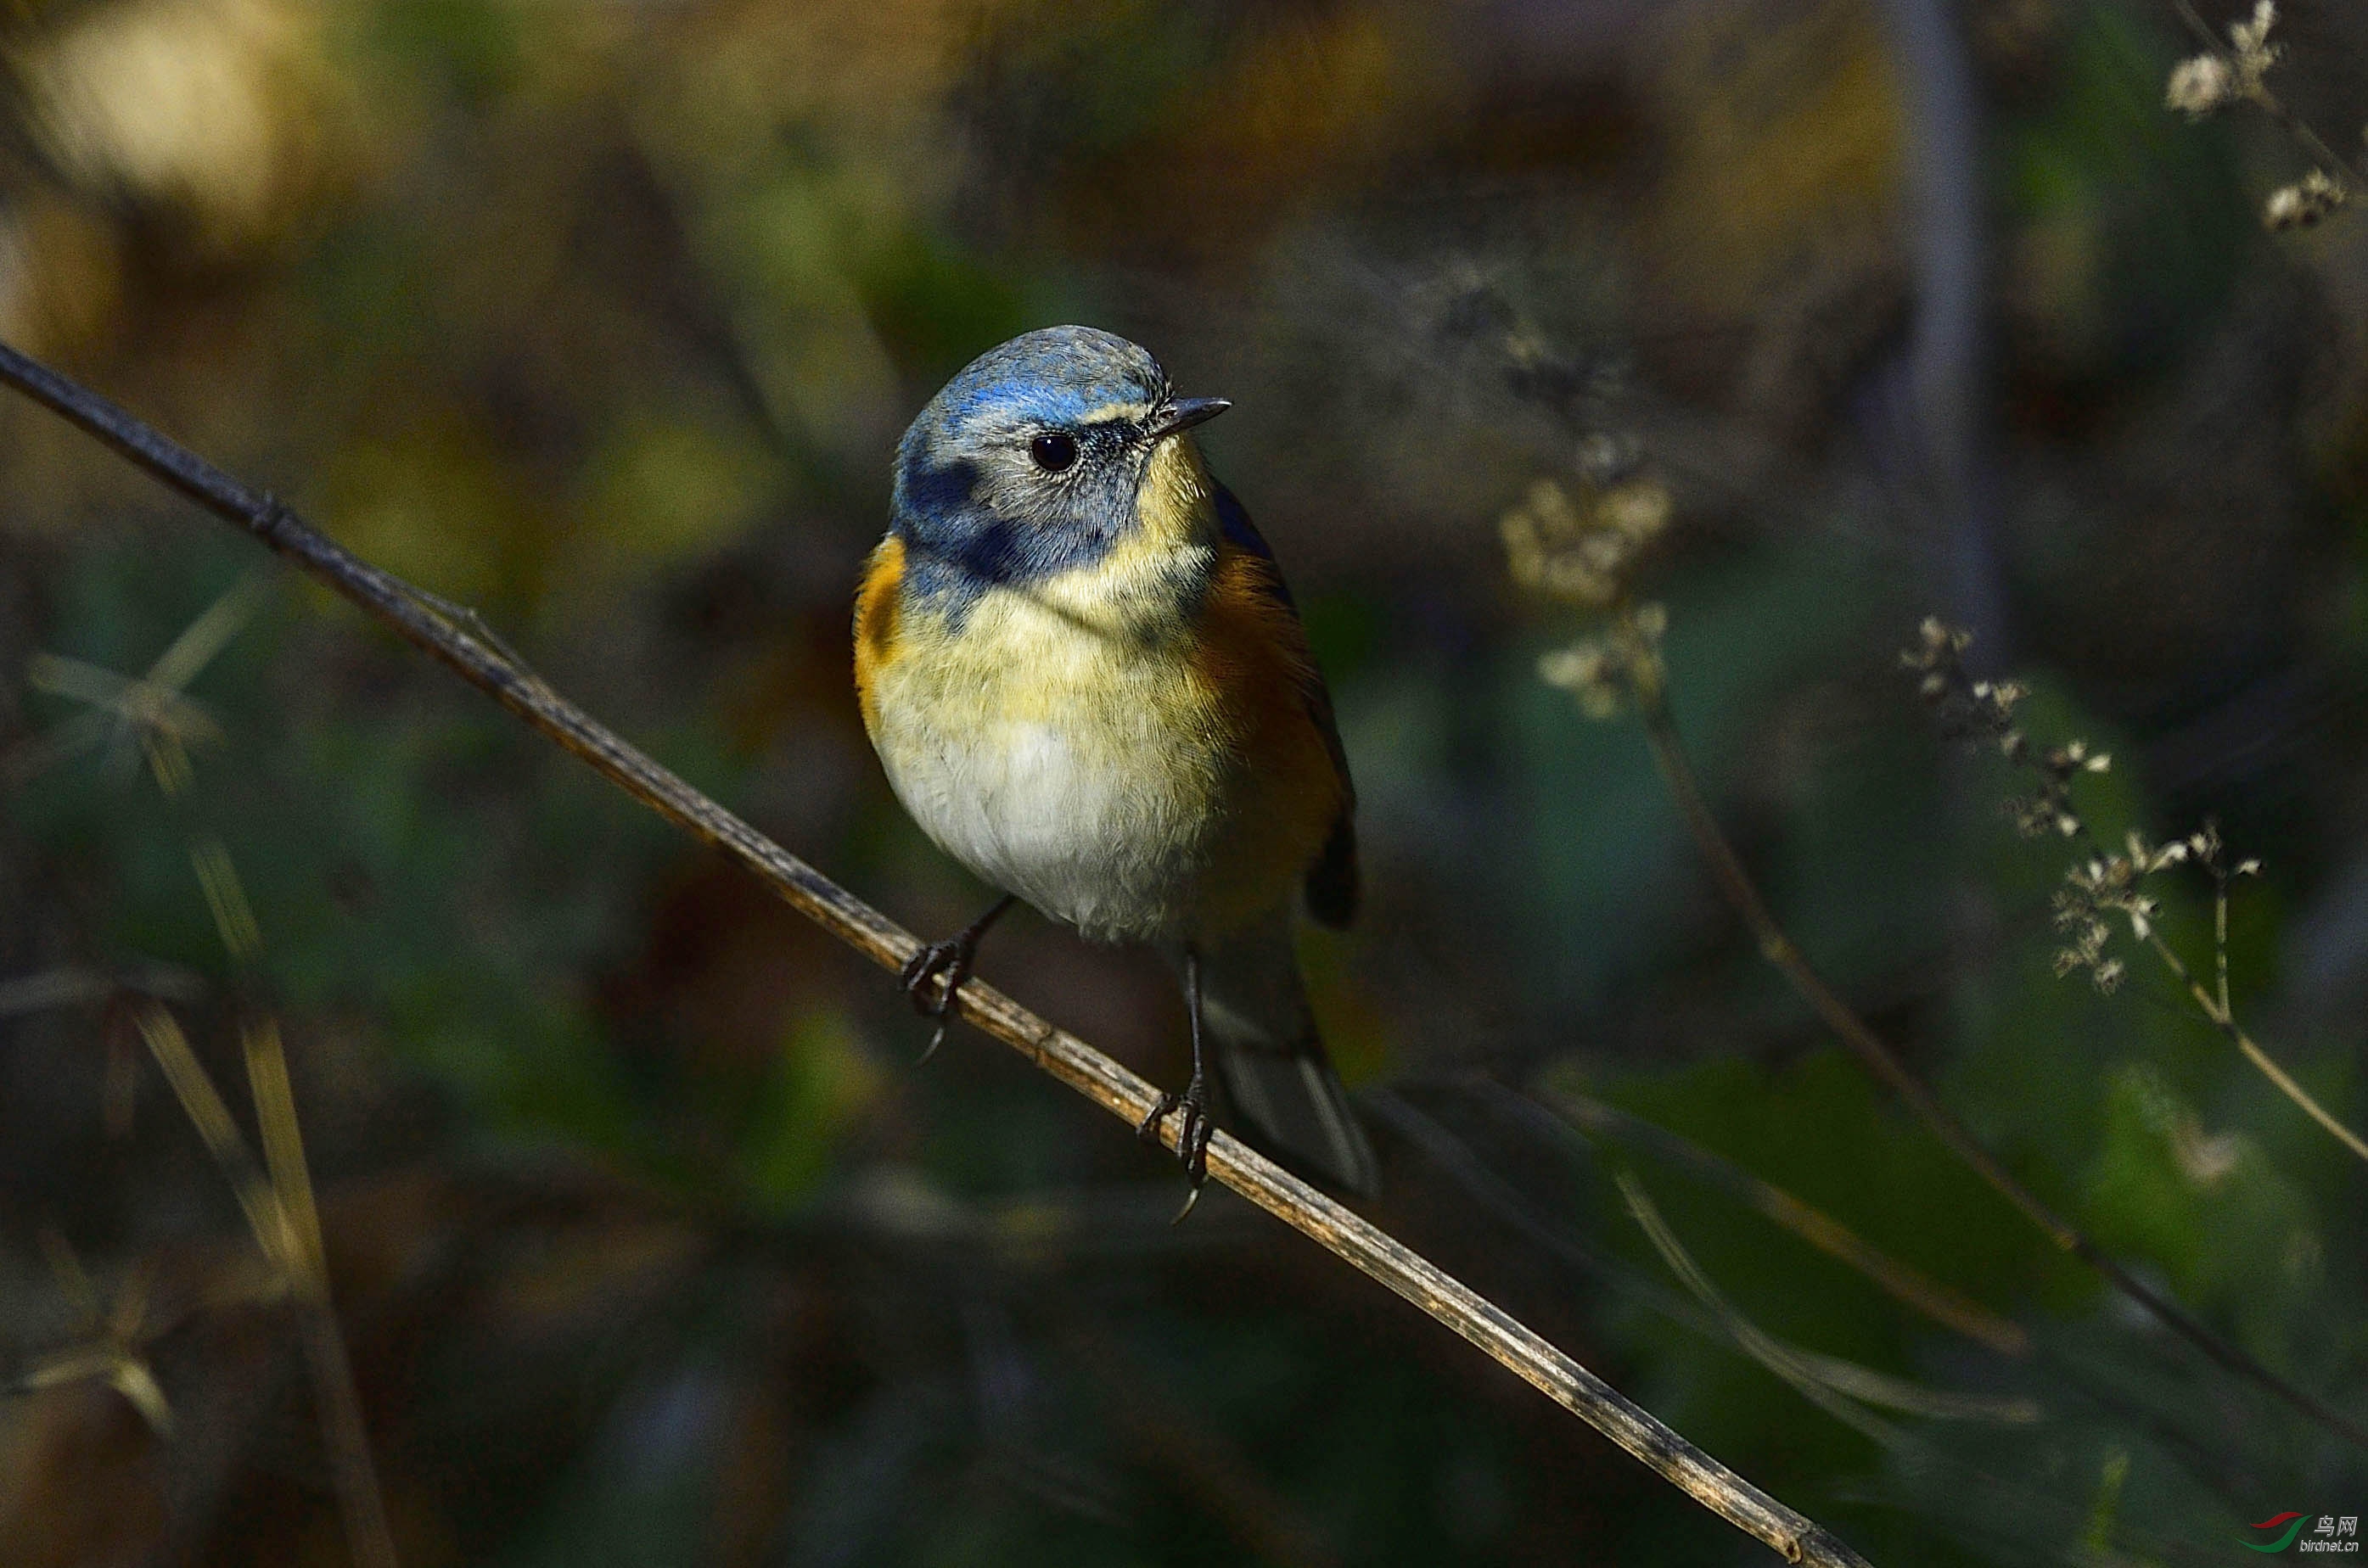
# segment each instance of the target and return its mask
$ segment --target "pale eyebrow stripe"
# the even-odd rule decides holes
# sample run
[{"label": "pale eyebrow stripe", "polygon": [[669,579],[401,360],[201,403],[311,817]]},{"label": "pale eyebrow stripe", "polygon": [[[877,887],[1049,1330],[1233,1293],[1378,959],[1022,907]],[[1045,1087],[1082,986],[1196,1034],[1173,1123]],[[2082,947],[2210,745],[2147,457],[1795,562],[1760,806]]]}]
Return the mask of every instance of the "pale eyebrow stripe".
[{"label": "pale eyebrow stripe", "polygon": [[1083,426],[1139,420],[1148,415],[1152,405],[1144,402],[1108,403],[1077,415],[1076,422]]}]

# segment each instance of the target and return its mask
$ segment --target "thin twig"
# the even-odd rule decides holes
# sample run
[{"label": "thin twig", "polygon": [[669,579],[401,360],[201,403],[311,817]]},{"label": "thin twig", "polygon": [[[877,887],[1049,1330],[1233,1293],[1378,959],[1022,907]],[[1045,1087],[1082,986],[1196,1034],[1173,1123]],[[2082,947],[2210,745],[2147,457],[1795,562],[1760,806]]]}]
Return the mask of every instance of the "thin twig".
[{"label": "thin twig", "polygon": [[[1481,1159],[1466,1141],[1393,1089],[1370,1090],[1360,1100],[1360,1109],[1380,1119],[1434,1162],[1474,1201],[1577,1277],[1609,1287],[1709,1340],[1723,1339],[1724,1327],[1694,1302],[1651,1278],[1622,1257],[1597,1255],[1574,1238],[1568,1228],[1543,1211],[1533,1200]],[[1554,1129],[1566,1137],[1575,1136],[1567,1125],[1554,1119]],[[1549,1114],[1523,1100],[1541,1118]]]},{"label": "thin twig", "polygon": [[[310,572],[647,806],[738,862],[818,925],[882,967],[898,971],[920,947],[910,934],[609,732],[449,616],[430,609],[409,584],[363,562],[304,523],[273,496],[254,491],[88,390],[0,344],[0,378],[86,431],[149,473]],[[1221,1131],[1208,1147],[1208,1174],[1354,1266],[1463,1336],[1702,1505],[1793,1562],[1855,1564],[1864,1561],[1837,1537],[1747,1483],[1489,1301],[1362,1219]],[[960,1016],[1131,1126],[1142,1122],[1157,1099],[1153,1087],[1095,1049],[973,980],[956,997]],[[1177,1132],[1171,1120],[1160,1134],[1171,1146]]]},{"label": "thin twig", "polygon": [[1886,1449],[1899,1442],[1897,1430],[1833,1390],[1798,1363],[1784,1346],[1759,1328],[1732,1305],[1679,1241],[1632,1171],[1622,1169],[1615,1174],[1615,1181],[1629,1211],[1666,1265],[1696,1297],[1715,1314],[1736,1347],[1830,1416]]},{"label": "thin twig", "polygon": [[1647,665],[1632,684],[1636,708],[1656,762],[1693,839],[1726,899],[1750,930],[1764,958],[1778,970],[1824,1022],[1953,1153],[2061,1249],[2096,1270],[2109,1284],[2227,1370],[2261,1387],[2321,1425],[2368,1449],[2368,1427],[2299,1388],[2211,1330],[2180,1306],[2144,1284],[2013,1176],[1897,1057],[1812,966],[1774,917],[1707,804],[1672,719],[1656,666]]},{"label": "thin twig", "polygon": [[1622,1168],[1613,1174],[1625,1205],[1667,1266],[1714,1316],[1724,1333],[1739,1349],[1846,1425],[1885,1446],[1899,1446],[1906,1435],[1856,1407],[1874,1405],[1932,1420],[1975,1421],[2007,1425],[2033,1425],[2044,1415],[2033,1399],[1939,1392],[1849,1360],[1805,1349],[1768,1334],[1733,1304],[1681,1243],[1632,1170]]},{"label": "thin twig", "polygon": [[1898,1301],[2003,1355],[2019,1358],[2029,1354],[2031,1339],[2021,1325],[1996,1313],[1873,1246],[1837,1219],[1701,1145],[1601,1101],[1566,1089],[1550,1088],[1539,1092],[1555,1111],[1588,1131],[1645,1151],[1732,1193],[1808,1244],[1856,1269]]},{"label": "thin twig", "polygon": [[2211,864],[2215,888],[2214,913],[2214,952],[2219,1009],[2223,1016],[2233,1017],[2233,1009],[2230,1002],[2227,927],[2228,907],[2228,873],[2221,858],[2215,854]]},{"label": "thin twig", "polygon": [[2184,985],[2205,1017],[2283,1095],[2362,1160],[2368,1160],[2368,1142],[2326,1109],[2236,1023],[2226,1001],[2225,888],[2220,916],[2223,933],[2219,957],[2221,994],[2218,1002],[2159,934],[2149,927],[2146,934],[2146,943],[2180,984]]},{"label": "thin twig", "polygon": [[[1595,1256],[1536,1210],[1532,1204],[1477,1158],[1462,1139],[1399,1096],[1385,1090],[1368,1095],[1363,1103],[1432,1156],[1475,1198],[1543,1251],[1588,1278],[1604,1282],[1716,1344],[1729,1344],[1735,1338],[1730,1322],[1696,1299],[1691,1301],[1647,1278],[1623,1261]],[[2042,1416],[2034,1402],[1933,1390],[1769,1336],[1788,1358],[1815,1381],[1855,1399],[1932,1418],[2030,1424]],[[1542,1119],[1564,1138],[1586,1142],[1575,1130],[1532,1101],[1490,1084],[1503,1097],[1504,1105],[1529,1119]]]}]

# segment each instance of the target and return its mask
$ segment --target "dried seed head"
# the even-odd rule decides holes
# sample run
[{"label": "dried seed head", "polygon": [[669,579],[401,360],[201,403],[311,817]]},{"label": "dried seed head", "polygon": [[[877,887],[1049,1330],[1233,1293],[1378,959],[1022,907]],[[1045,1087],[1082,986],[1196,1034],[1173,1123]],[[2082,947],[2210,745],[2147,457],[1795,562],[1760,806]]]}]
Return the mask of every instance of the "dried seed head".
[{"label": "dried seed head", "polygon": [[1606,608],[1621,596],[1636,558],[1667,527],[1673,506],[1666,486],[1651,475],[1637,475],[1611,484],[1581,483],[1576,494],[1555,480],[1543,479],[1532,485],[1520,505],[1506,514],[1499,524],[1511,574],[1521,585],[1594,608]]},{"label": "dried seed head", "polygon": [[2230,26],[2229,36],[2233,53],[2229,62],[2236,73],[2233,93],[2260,102],[2270,101],[2263,79],[2283,52],[2283,46],[2268,42],[2268,36],[2277,18],[2277,11],[2272,0],[2258,0],[2249,20]]},{"label": "dried seed head", "polygon": [[2216,54],[2205,54],[2181,61],[2172,71],[2166,89],[2166,107],[2199,119],[2223,108],[2236,97],[2237,75],[2226,60]]},{"label": "dried seed head", "polygon": [[1666,606],[1649,602],[1615,619],[1605,631],[1543,655],[1539,664],[1540,676],[1546,683],[1570,691],[1588,718],[1608,719],[1617,715],[1644,690],[1656,689],[1664,677],[1658,645],[1668,623]]},{"label": "dried seed head", "polygon": [[2274,0],[2258,0],[2248,21],[2231,24],[2229,37],[2240,66],[2252,60],[2260,60],[2263,70],[2283,51],[2282,46],[2268,43],[2268,36],[2278,17]]},{"label": "dried seed head", "polygon": [[1600,430],[1590,432],[1579,441],[1576,456],[1576,470],[1586,482],[1596,486],[1610,486],[1630,476],[1642,460],[1640,443],[1632,436]]},{"label": "dried seed head", "polygon": [[1615,649],[1604,639],[1591,638],[1545,654],[1540,662],[1540,676],[1548,684],[1570,691],[1588,717],[1600,720],[1611,718],[1621,710],[1627,693],[1627,674]]},{"label": "dried seed head", "polygon": [[2314,226],[2349,201],[2348,188],[2322,170],[2313,169],[2299,181],[2274,190],[2263,207],[2263,222],[2274,232]]}]

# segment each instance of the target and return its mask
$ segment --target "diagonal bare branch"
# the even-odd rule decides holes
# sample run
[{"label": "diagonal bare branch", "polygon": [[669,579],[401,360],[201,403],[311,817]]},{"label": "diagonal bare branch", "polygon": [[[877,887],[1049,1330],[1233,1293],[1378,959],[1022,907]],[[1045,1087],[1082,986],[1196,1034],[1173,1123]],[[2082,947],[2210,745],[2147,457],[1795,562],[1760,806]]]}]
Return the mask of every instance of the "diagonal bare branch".
[{"label": "diagonal bare branch", "polygon": [[[360,560],[304,523],[272,495],[254,491],[97,394],[2,344],[0,378],[86,431],[144,471],[304,568],[654,811],[723,852],[806,915],[874,962],[897,971],[919,948],[910,934],[591,719],[407,583]],[[1384,1285],[1476,1346],[1709,1509],[1795,1563],[1859,1564],[1864,1560],[1835,1536],[1739,1477],[1497,1307],[1379,1229],[1221,1131],[1208,1147],[1208,1175]],[[1001,994],[973,981],[957,996],[961,1016],[1131,1126],[1147,1116],[1157,1096],[1150,1085],[1089,1045],[1041,1019]],[[1171,1120],[1160,1134],[1173,1145]]]}]

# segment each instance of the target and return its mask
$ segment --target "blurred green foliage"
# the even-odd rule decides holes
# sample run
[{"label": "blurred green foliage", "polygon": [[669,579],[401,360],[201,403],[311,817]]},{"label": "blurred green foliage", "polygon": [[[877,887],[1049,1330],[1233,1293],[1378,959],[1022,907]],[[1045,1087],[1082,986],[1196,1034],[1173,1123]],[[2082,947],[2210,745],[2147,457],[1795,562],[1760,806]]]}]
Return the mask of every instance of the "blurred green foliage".
[{"label": "blurred green foliage", "polygon": [[[2362,1165],[2273,1092],[2137,951],[2119,994],[2055,975],[2049,901],[2078,846],[2015,838],[1997,806],[2027,781],[1939,739],[1895,657],[1945,592],[1951,536],[1907,406],[1927,185],[1970,193],[1987,228],[1988,552],[2035,741],[2085,736],[2116,761],[2079,788],[2104,842],[2216,821],[2268,873],[2238,884],[2228,949],[2237,1014],[2319,1098],[2359,1125],[2368,944],[2361,456],[2368,448],[2358,219],[2273,244],[2250,213],[2294,154],[2258,124],[2187,124],[2159,108],[2175,18],[2137,3],[1988,0],[1953,10],[1984,119],[1976,167],[1930,168],[1908,129],[1934,92],[1896,44],[1901,4],[1071,4],[1064,0],[50,0],[0,18],[11,136],[0,158],[0,329],[294,502],[364,556],[481,612],[549,679],[732,808],[920,931],[951,930],[986,898],[924,843],[883,788],[848,690],[848,601],[904,421],[967,358],[1029,325],[1088,319],[1145,341],[1188,389],[1235,399],[1207,444],[1292,573],[1357,772],[1370,902],[1356,933],[1304,940],[1315,1001],[1347,1078],[1372,1098],[1390,1184],[1376,1215],[1724,1459],[1887,1563],[2203,1562],[2281,1508],[2362,1512],[2368,1459],[2158,1330],[2051,1246],[1846,1058],[1722,904],[1633,724],[1588,722],[1537,669],[1572,624],[1508,586],[1496,519],[1536,482],[1621,459],[1669,489],[1676,522],[1638,587],[1668,608],[1672,707],[1725,825],[1795,940],[2023,1181],[2218,1332],[2339,1409],[2368,1394]],[[142,1346],[182,1422],[166,1442],[94,1383],[0,1403],[0,1559],[335,1562],[344,1551],[288,1319],[252,1292],[234,1204],[113,1005],[33,1006],[42,976],[118,974],[174,997],[228,1090],[241,1006],[270,1006],[290,1039],[341,1307],[404,1563],[1376,1563],[1758,1561],[1743,1541],[1414,1312],[1222,1197],[1172,1231],[1173,1172],[1028,1068],[958,1031],[938,1060],[889,983],[324,594],[284,578],[188,690],[222,732],[167,800],[125,743],[49,755],[83,707],[30,678],[43,651],[134,675],[260,562],[27,408],[0,435],[0,1318],[11,1376],[80,1333],[44,1236],[154,1298]],[[1679,1167],[1508,1114],[1481,1081],[1521,1093],[1576,1085],[1748,1169],[2030,1335],[2025,1358],[1984,1349]],[[985,976],[1166,1082],[1181,1074],[1181,1010],[1156,962],[1088,949],[1022,915],[986,947]],[[1619,1199],[1632,1170],[1725,1301],[1770,1335],[1940,1394],[2035,1402],[2031,1423],[1884,1412],[1873,1437],[1787,1388],[1672,1278]],[[2357,123],[2363,24],[2328,6],[2296,20],[2283,89],[2330,128]],[[200,835],[224,842],[266,937],[256,973],[226,959],[189,858]],[[2209,882],[2164,882],[2169,940],[2210,971]]]}]

